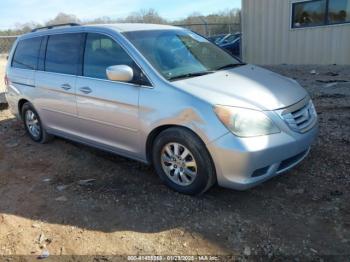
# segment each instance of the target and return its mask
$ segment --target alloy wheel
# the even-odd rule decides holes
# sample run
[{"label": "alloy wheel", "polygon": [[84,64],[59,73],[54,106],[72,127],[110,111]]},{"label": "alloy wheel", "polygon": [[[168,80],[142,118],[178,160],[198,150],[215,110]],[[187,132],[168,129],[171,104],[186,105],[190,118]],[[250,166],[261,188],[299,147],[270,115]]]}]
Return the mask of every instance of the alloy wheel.
[{"label": "alloy wheel", "polygon": [[161,152],[161,161],[163,170],[170,180],[178,185],[183,186],[187,186],[191,185],[194,181],[197,175],[197,164],[195,159],[193,155],[189,149],[183,145],[179,143],[167,143],[163,148]]},{"label": "alloy wheel", "polygon": [[28,109],[25,114],[25,123],[30,134],[35,138],[39,138],[41,133],[41,128],[39,120],[37,116],[32,110]]}]

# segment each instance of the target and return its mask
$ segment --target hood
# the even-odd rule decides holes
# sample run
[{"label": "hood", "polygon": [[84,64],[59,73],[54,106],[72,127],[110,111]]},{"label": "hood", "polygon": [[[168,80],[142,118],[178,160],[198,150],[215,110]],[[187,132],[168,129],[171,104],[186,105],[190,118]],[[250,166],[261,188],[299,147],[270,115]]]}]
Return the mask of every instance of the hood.
[{"label": "hood", "polygon": [[171,83],[178,88],[212,104],[226,105],[263,110],[274,110],[287,107],[303,99],[308,93],[295,81],[265,69],[251,65],[246,65],[231,69],[219,71],[212,74],[182,80]]}]

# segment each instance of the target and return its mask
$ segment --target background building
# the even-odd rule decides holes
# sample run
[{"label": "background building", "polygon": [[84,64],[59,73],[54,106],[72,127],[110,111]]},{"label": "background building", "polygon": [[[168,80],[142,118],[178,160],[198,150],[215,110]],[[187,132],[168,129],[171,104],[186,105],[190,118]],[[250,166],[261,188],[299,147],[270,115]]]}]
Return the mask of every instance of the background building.
[{"label": "background building", "polygon": [[242,0],[242,21],[243,43],[242,48],[243,60],[250,63],[261,64],[340,64],[338,65],[350,64],[350,0],[265,0]]}]

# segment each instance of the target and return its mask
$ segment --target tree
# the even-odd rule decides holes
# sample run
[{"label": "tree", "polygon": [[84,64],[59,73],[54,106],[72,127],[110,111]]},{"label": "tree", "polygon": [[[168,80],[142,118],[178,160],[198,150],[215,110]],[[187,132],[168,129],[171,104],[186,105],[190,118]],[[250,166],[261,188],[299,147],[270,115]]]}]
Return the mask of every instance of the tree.
[{"label": "tree", "polygon": [[50,20],[45,24],[46,26],[51,25],[59,24],[72,23],[80,23],[81,21],[82,20],[78,19],[76,15],[71,14],[59,13],[54,19]]},{"label": "tree", "polygon": [[118,20],[119,22],[138,23],[145,23],[162,24],[166,24],[168,23],[165,19],[160,16],[156,10],[152,9],[148,9],[148,10],[143,9],[138,12],[134,12],[132,13],[124,19],[120,19]]}]

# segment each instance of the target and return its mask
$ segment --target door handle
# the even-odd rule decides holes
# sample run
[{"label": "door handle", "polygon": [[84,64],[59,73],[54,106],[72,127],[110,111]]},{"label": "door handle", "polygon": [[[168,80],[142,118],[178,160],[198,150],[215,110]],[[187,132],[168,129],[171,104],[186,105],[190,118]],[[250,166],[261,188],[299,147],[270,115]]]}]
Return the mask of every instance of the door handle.
[{"label": "door handle", "polygon": [[83,87],[79,89],[82,93],[87,94],[91,93],[93,91],[88,87]]},{"label": "door handle", "polygon": [[71,89],[72,87],[68,84],[64,84],[60,86],[62,87],[61,88],[67,91]]}]

